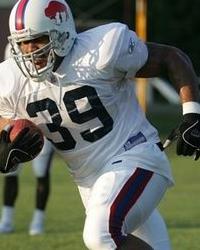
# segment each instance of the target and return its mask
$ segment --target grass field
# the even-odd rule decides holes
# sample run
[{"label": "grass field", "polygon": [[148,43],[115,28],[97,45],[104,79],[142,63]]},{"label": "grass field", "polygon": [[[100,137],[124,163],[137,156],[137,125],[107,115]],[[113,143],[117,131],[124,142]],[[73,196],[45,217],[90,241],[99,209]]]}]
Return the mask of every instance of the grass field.
[{"label": "grass field", "polygon": [[[52,190],[48,205],[46,223],[46,233],[42,236],[32,237],[28,235],[28,228],[34,205],[35,180],[33,176],[31,167],[27,164],[24,168],[20,176],[20,193],[16,204],[15,225],[15,233],[8,235],[0,235],[0,250],[85,250],[82,239],[82,232],[84,217],[84,211],[76,187],[73,182],[67,171],[64,162],[55,156],[54,161],[54,166],[52,170]],[[195,162],[190,159],[175,156],[173,147],[166,151],[170,158],[176,183],[175,187],[171,188],[161,203],[160,208],[168,226],[173,248],[176,250],[200,250],[200,196],[199,192],[200,188],[200,162]],[[164,131],[167,124],[165,121],[166,117],[165,114],[162,118],[162,126],[161,131]],[[0,175],[0,187],[3,187],[3,179]],[[0,205],[2,205],[2,190],[0,193]]]}]

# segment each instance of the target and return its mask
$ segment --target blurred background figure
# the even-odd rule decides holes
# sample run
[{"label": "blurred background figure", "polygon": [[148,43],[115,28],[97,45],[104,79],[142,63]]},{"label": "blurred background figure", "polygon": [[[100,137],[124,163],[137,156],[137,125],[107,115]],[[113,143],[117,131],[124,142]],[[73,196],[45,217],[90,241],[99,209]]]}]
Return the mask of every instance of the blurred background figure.
[{"label": "blurred background figure", "polygon": [[[36,177],[36,185],[35,204],[35,208],[29,230],[29,234],[32,235],[42,234],[44,231],[44,227],[45,211],[50,191],[50,179],[49,170],[51,166],[54,151],[52,146],[50,142],[46,139],[45,140],[44,146],[41,152],[32,162],[33,171]],[[19,187],[19,178],[18,176],[20,172],[22,167],[17,171],[9,175],[5,175],[3,191],[3,204],[0,222],[0,233],[10,233],[14,231],[14,217],[15,203],[18,195]],[[10,58],[10,46],[8,43],[5,49],[4,59]]]},{"label": "blurred background figure", "polygon": [[[45,143],[43,148],[40,154],[32,161],[32,165],[34,173],[36,177],[36,184],[35,203],[35,207],[29,229],[29,234],[34,235],[43,234],[44,230],[45,211],[50,191],[50,176],[49,172],[51,165],[54,151],[52,146],[50,142],[45,139]],[[5,176],[4,180],[3,199],[3,204],[0,222],[0,233],[10,233],[14,231],[14,219],[15,203],[18,195],[19,187],[19,178],[18,176],[22,168],[22,166],[19,170],[11,174]]]}]

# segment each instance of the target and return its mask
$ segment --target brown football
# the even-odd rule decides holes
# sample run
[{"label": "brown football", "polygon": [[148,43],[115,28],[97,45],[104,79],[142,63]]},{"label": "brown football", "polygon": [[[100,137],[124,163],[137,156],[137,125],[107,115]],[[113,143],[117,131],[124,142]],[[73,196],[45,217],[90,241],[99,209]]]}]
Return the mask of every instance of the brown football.
[{"label": "brown football", "polygon": [[37,125],[30,121],[26,119],[19,119],[15,120],[12,120],[10,123],[10,124],[12,127],[10,133],[10,140],[13,141],[17,136],[20,132],[22,130],[27,127],[29,128],[29,133],[32,134],[38,133],[41,137],[41,146],[42,147],[38,148],[38,153],[40,152],[42,148],[44,143],[44,139],[43,134],[39,127]]}]

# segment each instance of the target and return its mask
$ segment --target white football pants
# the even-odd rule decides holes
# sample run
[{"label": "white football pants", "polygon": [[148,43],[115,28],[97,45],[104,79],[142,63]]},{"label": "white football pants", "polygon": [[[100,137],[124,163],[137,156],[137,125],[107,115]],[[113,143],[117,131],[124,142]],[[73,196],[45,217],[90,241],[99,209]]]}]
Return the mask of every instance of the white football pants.
[{"label": "white football pants", "polygon": [[79,190],[86,209],[86,217],[83,235],[85,245],[91,250],[113,250],[120,246],[126,235],[131,233],[145,240],[156,250],[169,250],[170,248],[169,240],[166,228],[162,218],[156,210],[155,210],[163,196],[168,186],[168,182],[166,178],[147,170],[139,168],[116,168],[104,173],[98,177],[94,184],[90,188],[80,187],[79,185]]}]

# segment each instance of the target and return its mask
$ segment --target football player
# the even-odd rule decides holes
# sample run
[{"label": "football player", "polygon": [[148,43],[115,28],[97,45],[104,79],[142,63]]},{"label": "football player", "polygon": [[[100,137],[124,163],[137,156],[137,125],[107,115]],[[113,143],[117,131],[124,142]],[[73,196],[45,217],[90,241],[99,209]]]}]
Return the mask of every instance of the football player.
[{"label": "football player", "polygon": [[[165,154],[156,129],[148,122],[136,99],[132,79],[134,77],[167,77],[176,87],[181,99],[183,110],[183,119],[170,140],[177,138],[177,155],[194,155],[197,160],[200,147],[200,111],[197,78],[189,58],[177,48],[160,44],[142,42],[133,31],[123,24],[119,23],[112,23],[94,28],[79,34],[75,30],[74,21],[69,7],[64,0],[20,0],[12,9],[9,22],[10,30],[9,40],[12,47],[13,58],[0,64],[0,79],[3,84],[0,90],[0,103],[1,123],[5,122],[9,118],[24,118],[29,119],[39,126],[45,135],[54,145],[68,165],[71,174],[77,184],[86,212],[83,236],[84,242],[88,249],[97,250],[169,249],[160,242],[160,247],[155,243],[152,236],[146,237],[139,236],[136,232],[148,222],[166,191],[174,183],[169,163]],[[0,168],[3,173],[13,170],[18,162],[23,162],[31,159],[33,148],[31,144],[33,139],[29,130],[22,130],[19,136],[12,142],[8,139],[10,129],[7,125],[0,134]],[[34,137],[35,143],[40,145],[39,137]]]}]

